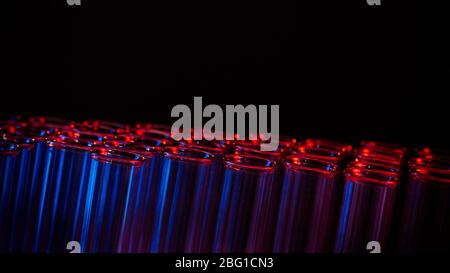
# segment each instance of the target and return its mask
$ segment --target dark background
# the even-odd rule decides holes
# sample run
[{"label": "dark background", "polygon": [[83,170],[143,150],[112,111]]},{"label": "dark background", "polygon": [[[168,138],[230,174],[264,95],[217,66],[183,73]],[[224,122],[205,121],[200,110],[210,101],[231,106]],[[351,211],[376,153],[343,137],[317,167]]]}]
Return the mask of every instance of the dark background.
[{"label": "dark background", "polygon": [[170,112],[173,106],[180,103],[192,105],[194,96],[203,96],[203,104],[279,104],[281,129],[284,134],[300,137],[325,137],[355,142],[363,138],[376,139],[411,145],[449,146],[448,120],[449,116],[446,79],[449,71],[443,56],[449,50],[443,42],[448,31],[440,32],[434,27],[443,26],[441,17],[433,15],[431,28],[420,21],[428,12],[420,1],[382,0],[382,6],[368,6],[365,0],[278,2],[181,1],[155,5],[156,1],[98,0],[83,0],[80,7],[68,6],[65,0],[21,2],[7,20],[6,43],[10,47],[5,55],[9,66],[2,90],[2,112],[17,114],[37,114],[58,116],[71,119],[109,119],[127,122],[150,121],[171,124]]}]

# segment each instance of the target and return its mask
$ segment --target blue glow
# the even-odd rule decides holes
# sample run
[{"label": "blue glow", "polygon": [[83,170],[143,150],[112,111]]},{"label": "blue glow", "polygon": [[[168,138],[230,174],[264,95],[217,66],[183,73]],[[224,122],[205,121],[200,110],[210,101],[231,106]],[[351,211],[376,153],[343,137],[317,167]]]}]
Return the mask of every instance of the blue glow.
[{"label": "blue glow", "polygon": [[353,190],[353,183],[346,183],[343,200],[343,204],[341,213],[340,217],[340,221],[338,229],[338,232],[336,240],[336,249],[334,249],[338,252],[341,252],[343,247],[343,243],[345,239],[348,219],[349,210],[352,198]]},{"label": "blue glow", "polygon": [[88,233],[90,224],[90,220],[91,214],[94,191],[96,184],[97,175],[98,167],[98,161],[92,159],[87,189],[86,200],[84,214],[81,231],[81,239],[80,237],[81,250],[84,251],[87,244],[88,238]]},{"label": "blue glow", "polygon": [[151,243],[150,252],[158,252],[158,246],[160,241],[162,224],[163,220],[163,212],[164,210],[170,176],[170,172],[172,163],[170,160],[165,160],[161,180],[161,186],[160,190],[158,194],[158,201],[156,209],[156,216],[155,227]]},{"label": "blue glow", "polygon": [[47,155],[45,163],[44,174],[41,193],[39,197],[38,214],[37,222],[36,227],[37,227],[35,237],[36,235],[33,247],[33,252],[37,252],[38,250],[38,245],[40,236],[41,225],[45,198],[47,190],[47,186],[49,179],[50,168],[52,161],[52,157],[53,155],[52,150],[51,148]]}]

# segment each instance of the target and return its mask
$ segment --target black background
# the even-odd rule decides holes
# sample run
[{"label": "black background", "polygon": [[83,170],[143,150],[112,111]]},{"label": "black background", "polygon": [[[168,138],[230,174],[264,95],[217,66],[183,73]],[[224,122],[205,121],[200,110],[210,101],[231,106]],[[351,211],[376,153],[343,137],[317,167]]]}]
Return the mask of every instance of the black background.
[{"label": "black background", "polygon": [[[16,269],[25,271],[34,270],[39,267],[48,272],[59,272],[63,271],[76,272],[96,271],[101,272],[110,271],[131,272],[236,272],[300,272],[312,269],[316,272],[342,271],[349,272],[408,272],[412,271],[427,272],[431,270],[437,271],[445,267],[448,260],[448,255],[413,255],[353,254],[344,255],[330,254],[223,254],[187,254],[182,254],[54,254],[19,254],[0,257],[3,265],[9,264]],[[176,260],[184,257],[188,259],[208,259],[212,262],[217,261],[222,257],[227,258],[249,258],[272,257],[274,261],[274,267],[270,268],[235,268],[218,268],[219,262],[214,266],[210,265],[206,271],[199,268],[175,268]]]},{"label": "black background", "polygon": [[449,116],[446,82],[449,68],[441,65],[448,49],[443,42],[448,31],[438,32],[436,26],[446,29],[441,22],[444,18],[433,15],[431,28],[420,21],[428,12],[420,1],[382,0],[382,6],[370,6],[363,0],[294,2],[166,1],[155,6],[156,1],[82,0],[82,6],[68,6],[65,0],[48,1],[18,1],[20,6],[6,17],[6,35],[8,71],[2,89],[2,112],[17,114],[37,114],[58,116],[71,119],[109,119],[127,122],[150,121],[171,124],[170,112],[173,106],[180,103],[192,105],[194,96],[203,96],[203,104],[279,104],[282,133],[298,137],[325,137],[355,142],[363,138],[376,139],[411,145],[449,146],[448,120]]}]

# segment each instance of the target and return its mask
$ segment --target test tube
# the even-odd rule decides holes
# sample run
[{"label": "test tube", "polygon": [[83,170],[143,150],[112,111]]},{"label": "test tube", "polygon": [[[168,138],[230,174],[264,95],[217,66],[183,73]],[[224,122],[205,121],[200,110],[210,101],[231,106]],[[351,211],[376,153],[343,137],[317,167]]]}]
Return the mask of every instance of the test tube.
[{"label": "test tube", "polygon": [[151,238],[153,234],[154,220],[157,201],[157,180],[161,174],[161,152],[163,148],[163,144],[159,139],[146,138],[140,139],[135,143],[129,143],[121,148],[127,151],[138,154],[145,158],[144,164],[141,168],[136,183],[131,184],[128,190],[126,199],[127,204],[121,225],[120,237],[118,248],[118,252],[131,253],[139,253],[148,252],[150,247]]},{"label": "test tube", "polygon": [[272,247],[276,217],[276,213],[278,209],[279,186],[275,181],[276,162],[270,159],[246,155],[227,155],[224,160],[225,164],[224,184],[221,197],[212,250],[219,253],[236,252],[257,252],[264,251]]},{"label": "test tube", "polygon": [[308,139],[298,144],[300,145],[298,146],[304,146],[310,148],[318,148],[330,150],[348,154],[352,151],[353,147],[352,146],[342,142],[326,139]]},{"label": "test tube", "polygon": [[34,252],[61,252],[65,251],[65,245],[72,240],[73,224],[74,219],[79,209],[84,188],[86,188],[89,173],[90,159],[90,151],[93,147],[102,143],[101,136],[78,134],[74,135],[72,131],[60,132],[57,136],[50,137],[47,141],[48,163],[45,165],[43,185],[44,188],[38,204],[38,215],[35,225]]},{"label": "test tube", "polygon": [[425,157],[419,157],[411,160],[410,171],[406,187],[405,199],[402,212],[402,217],[397,248],[399,252],[442,253],[448,253],[450,249],[450,162],[440,156],[434,157],[430,154]]},{"label": "test tube", "polygon": [[185,249],[184,251],[190,253],[204,253],[211,252],[218,210],[223,183],[223,174],[224,170],[223,159],[228,146],[223,142],[219,141],[180,141],[180,146],[202,150],[214,155],[214,159],[209,171],[208,180],[203,180],[195,185],[194,196],[194,200],[188,222]]},{"label": "test tube", "polygon": [[153,234],[150,250],[152,252],[164,253],[173,252],[183,252],[185,248],[187,229],[192,208],[194,202],[200,202],[203,200],[194,200],[196,185],[208,184],[211,167],[214,161],[214,155],[202,150],[186,147],[168,147],[163,150],[162,167],[162,174],[158,182],[157,197]]},{"label": "test tube", "polygon": [[102,148],[96,148],[92,151],[89,177],[87,188],[85,193],[82,215],[80,219],[76,219],[75,228],[75,239],[80,242],[81,247],[81,251],[91,253],[109,253],[116,252],[118,248],[121,228],[124,214],[125,214],[127,205],[127,194],[130,189],[139,179],[140,168],[144,165],[145,158],[138,154],[126,152],[121,150]]},{"label": "test tube", "polygon": [[9,245],[12,240],[11,236],[11,226],[14,208],[14,201],[13,199],[15,191],[19,190],[17,186],[17,174],[19,162],[20,161],[19,156],[20,150],[18,145],[1,140],[0,141],[0,213],[0,253],[9,252]]},{"label": "test tube", "polygon": [[80,123],[74,123],[74,128],[85,131],[92,131],[101,133],[118,134],[128,133],[130,130],[130,126],[117,122],[108,121],[104,120],[87,120]]},{"label": "test tube", "polygon": [[[21,175],[19,184],[23,189],[18,196],[19,197],[24,194],[26,195],[24,198],[25,202],[19,205],[21,206],[16,209],[20,211],[25,211],[25,217],[21,212],[17,212],[15,217],[18,219],[19,228],[13,230],[14,236],[21,236],[22,244],[14,240],[14,246],[11,245],[11,251],[18,252],[32,252],[34,247],[33,244],[33,238],[35,238],[35,223],[37,219],[40,196],[44,193],[44,187],[43,183],[45,174],[45,165],[49,164],[49,153],[45,143],[46,139],[54,133],[49,127],[43,126],[35,127],[31,126],[27,126],[19,129],[10,127],[4,129],[2,134],[4,140],[20,145],[26,149],[22,149],[21,161],[25,164],[20,170]],[[22,229],[25,234],[20,234]]]},{"label": "test tube", "polygon": [[382,251],[386,250],[389,244],[388,240],[392,226],[391,225],[393,219],[394,209],[399,182],[398,176],[391,174],[369,170],[356,168],[352,168],[347,171],[343,197],[338,225],[338,229],[335,247],[335,252],[342,253],[358,253],[367,252],[366,247],[369,242],[374,241],[379,243]]},{"label": "test tube", "polygon": [[338,174],[338,168],[336,164],[331,162],[314,158],[308,158],[293,156],[289,156],[284,163],[286,169],[285,173],[278,217],[275,241],[273,251],[276,252],[297,252],[318,253],[330,252],[333,250],[335,235],[337,224],[337,218],[342,190]]}]

